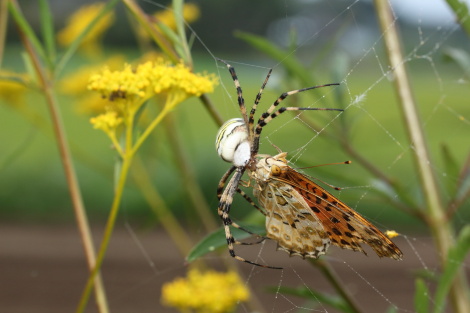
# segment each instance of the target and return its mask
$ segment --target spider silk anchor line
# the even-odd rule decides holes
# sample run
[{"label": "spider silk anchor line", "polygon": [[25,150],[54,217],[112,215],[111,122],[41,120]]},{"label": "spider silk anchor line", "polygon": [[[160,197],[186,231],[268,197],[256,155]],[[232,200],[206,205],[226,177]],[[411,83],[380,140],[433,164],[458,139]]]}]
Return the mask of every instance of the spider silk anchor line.
[{"label": "spider silk anchor line", "polygon": [[[230,255],[236,259],[250,264],[267,268],[279,269],[281,268],[260,264],[245,259],[235,254],[234,245],[250,244],[236,241],[231,233],[230,226],[240,229],[252,235],[256,235],[231,220],[229,215],[234,195],[238,192],[252,205],[266,217],[266,237],[277,241],[278,249],[303,258],[317,258],[325,253],[331,244],[347,249],[366,253],[360,243],[368,244],[379,257],[388,257],[398,260],[402,259],[403,253],[390,239],[362,216],[304,175],[298,172],[288,165],[286,152],[279,151],[275,156],[258,154],[261,131],[270,121],[286,111],[313,110],[324,110],[343,111],[339,109],[284,107],[277,109],[279,104],[290,95],[317,88],[339,84],[328,84],[295,90],[283,93],[259,118],[255,126],[254,115],[272,71],[270,69],[248,116],[241,88],[234,68],[225,61],[217,59],[227,66],[236,87],[239,107],[242,117],[229,120],[220,129],[216,138],[216,151],[224,161],[232,163],[232,167],[225,173],[218,184],[217,195],[219,200],[218,213],[223,222],[227,242]],[[238,187],[245,170],[253,183],[253,194],[258,200],[260,207]]]}]

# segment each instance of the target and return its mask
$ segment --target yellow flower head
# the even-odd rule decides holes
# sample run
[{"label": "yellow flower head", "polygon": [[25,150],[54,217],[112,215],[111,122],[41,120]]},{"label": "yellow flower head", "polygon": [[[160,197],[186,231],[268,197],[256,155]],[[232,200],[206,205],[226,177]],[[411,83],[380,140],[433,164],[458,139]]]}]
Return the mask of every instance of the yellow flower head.
[{"label": "yellow flower head", "polygon": [[209,271],[202,273],[197,270],[190,270],[186,278],[178,278],[171,282],[165,284],[162,288],[162,301],[165,305],[175,307],[182,311],[187,310],[191,310],[202,313],[215,313],[232,312],[238,302],[242,302],[248,300],[249,296],[248,290],[242,282],[239,276],[234,272],[221,273],[214,271]]},{"label": "yellow flower head", "polygon": [[[77,100],[77,112],[84,114],[99,114],[105,112],[106,107],[109,106],[109,102],[96,94],[87,92],[87,87],[89,82],[90,76],[102,70],[104,64],[100,63],[99,65],[95,64],[83,66],[79,68],[72,73],[61,79],[58,85],[60,91],[64,94],[72,96]],[[120,55],[114,55],[103,62],[112,70],[120,68],[124,61],[124,57]]]},{"label": "yellow flower head", "polygon": [[15,106],[21,106],[24,102],[24,98],[27,87],[25,84],[29,81],[28,76],[24,75],[6,71],[0,71],[0,99],[4,100],[7,104]]},{"label": "yellow flower head", "polygon": [[117,116],[116,112],[111,112],[106,113],[90,119],[91,123],[93,124],[95,129],[99,129],[108,130],[116,129],[122,122],[122,118],[117,117]]},{"label": "yellow flower head", "polygon": [[[194,74],[182,63],[174,66],[160,58],[153,62],[149,61],[134,67],[128,64],[125,65],[123,70],[117,71],[112,71],[107,67],[99,73],[91,76],[88,87],[91,90],[99,92],[103,97],[117,104],[115,110],[130,110],[134,111],[147,100],[157,94],[162,94],[166,95],[166,105],[173,107],[187,98],[191,96],[199,96],[203,93],[208,93],[213,91],[214,87],[217,83],[217,79],[214,75]],[[120,112],[124,114],[127,112]]]},{"label": "yellow flower head", "polygon": [[388,230],[384,233],[391,239],[400,235],[400,234],[393,230]]},{"label": "yellow flower head", "polygon": [[[170,9],[166,9],[168,10],[159,11],[154,14],[154,16],[157,20],[159,22],[164,24],[172,30],[176,30],[176,24],[175,20],[174,11]],[[183,7],[183,18],[187,23],[191,23],[198,19],[200,15],[200,11],[197,5],[190,3],[186,3]]]},{"label": "yellow flower head", "polygon": [[[96,2],[92,4],[83,6],[71,16],[69,17],[67,26],[58,33],[57,38],[59,43],[64,46],[69,46],[85,29],[98,15],[105,5],[105,3]],[[101,51],[100,41],[105,31],[110,27],[114,20],[114,12],[109,12],[100,18],[91,30],[87,33],[82,42],[80,48],[83,52],[90,56],[93,56],[100,53]]]}]

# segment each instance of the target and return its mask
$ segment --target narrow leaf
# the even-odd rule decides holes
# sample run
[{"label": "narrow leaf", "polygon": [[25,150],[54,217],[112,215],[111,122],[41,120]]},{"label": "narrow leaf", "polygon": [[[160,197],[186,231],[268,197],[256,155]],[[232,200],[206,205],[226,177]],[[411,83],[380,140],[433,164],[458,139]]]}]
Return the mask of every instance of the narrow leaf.
[{"label": "narrow leaf", "polygon": [[455,178],[459,176],[459,166],[454,156],[450,151],[448,146],[444,144],[444,145],[441,146],[441,150],[442,156],[444,161],[445,171],[447,174],[451,179],[449,179],[447,184],[446,185],[448,193],[453,197],[454,197],[456,193],[456,189]]},{"label": "narrow leaf", "polygon": [[420,278],[417,278],[415,284],[415,289],[416,287],[414,298],[414,304],[416,313],[426,313],[430,312],[429,307],[429,298],[430,294],[426,284],[424,280]]},{"label": "narrow leaf", "polygon": [[110,0],[97,15],[86,27],[82,32],[69,46],[64,54],[60,59],[57,65],[56,70],[56,75],[59,76],[61,72],[64,68],[70,59],[75,53],[79,47],[85,37],[89,32],[103,16],[113,9],[116,4],[117,4],[119,0]]},{"label": "narrow leaf", "polygon": [[270,287],[268,290],[272,292],[278,292],[285,295],[291,295],[307,299],[329,306],[338,310],[342,312],[351,313],[355,312],[340,296],[334,295],[318,292],[314,290],[304,287],[293,288],[287,287]]},{"label": "narrow leaf", "polygon": [[55,43],[54,28],[54,22],[53,17],[51,13],[49,5],[48,0],[40,0],[39,5],[41,20],[41,26],[42,36],[45,44],[45,48],[47,53],[48,59],[50,64],[54,64],[56,55]]},{"label": "narrow leaf", "polygon": [[442,276],[439,280],[438,285],[436,290],[435,301],[435,307],[434,312],[437,313],[443,312],[445,305],[445,301],[448,293],[450,289],[451,285],[463,262],[470,249],[470,226],[468,225],[461,230],[459,237],[455,246],[450,249],[447,256],[446,262]]},{"label": "narrow leaf", "polygon": [[468,75],[470,75],[470,55],[468,52],[461,49],[453,48],[449,47],[444,50],[443,55],[443,60],[448,61],[456,63],[460,68],[463,71]]},{"label": "narrow leaf", "polygon": [[[204,238],[191,250],[186,259],[188,262],[192,262],[208,253],[213,251],[223,246],[226,247],[227,243],[225,236],[224,228],[223,227],[209,234]],[[242,240],[251,237],[252,235],[238,229],[232,227],[231,231],[233,236],[238,240]],[[261,236],[265,235],[265,228],[263,227],[251,225],[243,225],[241,226]]]},{"label": "narrow leaf", "polygon": [[467,36],[470,36],[470,26],[469,11],[468,2],[464,1],[456,0],[446,0],[446,1],[449,6],[454,12],[456,16],[458,21],[467,34]]},{"label": "narrow leaf", "polygon": [[285,68],[293,74],[301,79],[301,80],[306,86],[312,84],[313,81],[315,81],[305,69],[305,66],[292,57],[292,54],[285,51],[276,46],[266,39],[260,36],[240,31],[235,31],[234,36],[241,39],[255,48],[266,54],[277,61],[282,63]]},{"label": "narrow leaf", "polygon": [[12,1],[8,1],[9,10],[15,22],[20,30],[23,36],[24,36],[30,41],[35,50],[39,55],[42,59],[48,61],[44,50],[42,44],[36,35],[34,31],[22,13],[16,2]]}]

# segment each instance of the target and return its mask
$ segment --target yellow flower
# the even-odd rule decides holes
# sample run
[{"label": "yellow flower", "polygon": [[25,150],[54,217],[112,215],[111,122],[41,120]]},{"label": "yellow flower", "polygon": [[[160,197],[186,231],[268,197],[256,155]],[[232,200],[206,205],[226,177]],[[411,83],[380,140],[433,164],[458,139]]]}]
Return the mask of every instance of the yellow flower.
[{"label": "yellow flower", "polygon": [[174,66],[160,58],[153,62],[151,61],[141,64],[136,67],[126,64],[123,70],[119,71],[112,71],[107,67],[99,73],[91,76],[88,87],[91,90],[99,92],[102,96],[114,103],[114,110],[124,115],[128,109],[134,112],[147,100],[157,94],[162,94],[166,95],[166,106],[173,107],[187,98],[191,96],[199,96],[203,93],[208,93],[213,91],[214,87],[217,83],[217,79],[214,75],[198,74],[194,74],[182,63]]},{"label": "yellow flower", "polygon": [[400,235],[400,234],[393,230],[388,230],[384,233],[391,239]]},{"label": "yellow flower", "polygon": [[[83,6],[71,16],[69,17],[67,26],[58,33],[57,38],[59,43],[64,46],[69,46],[85,29],[100,12],[106,4],[104,3],[99,2]],[[91,30],[86,34],[81,43],[80,48],[84,53],[90,56],[93,56],[101,53],[100,41],[105,31],[110,27],[114,20],[114,12],[109,12],[100,18]]]},{"label": "yellow flower", "polygon": [[174,307],[182,311],[193,310],[200,313],[215,313],[232,312],[238,302],[248,301],[249,295],[248,290],[242,282],[239,276],[234,272],[221,273],[214,271],[209,271],[202,273],[197,270],[190,270],[186,278],[178,278],[171,282],[165,284],[162,288],[162,301],[165,305]]},{"label": "yellow flower", "polygon": [[[81,67],[65,77],[59,82],[58,87],[60,91],[64,94],[72,96],[77,100],[77,108],[80,113],[89,114],[99,114],[105,112],[106,106],[109,105],[107,100],[103,99],[98,95],[87,92],[87,87],[89,82],[90,76],[102,70],[104,64],[100,63],[101,64],[94,64]],[[102,62],[109,68],[113,70],[120,68],[124,61],[124,57],[120,55],[115,55]]]},{"label": "yellow flower", "polygon": [[117,116],[116,112],[111,111],[97,116],[90,119],[90,121],[93,125],[95,129],[100,129],[106,132],[106,133],[113,132],[114,132],[117,127],[123,122],[123,119]]},{"label": "yellow flower", "polygon": [[7,104],[15,106],[21,106],[24,102],[24,98],[27,88],[26,84],[28,80],[27,76],[23,74],[19,74],[7,71],[0,71],[0,99],[4,100]]},{"label": "yellow flower", "polygon": [[[156,12],[153,16],[160,22],[164,24],[171,29],[176,30],[176,25],[174,12],[171,8],[166,10]],[[190,3],[186,3],[183,7],[183,17],[186,23],[191,23],[198,19],[200,15],[200,11],[197,5]]]},{"label": "yellow flower", "polygon": [[[116,137],[115,128],[111,131],[103,117],[92,120],[94,127],[105,131],[112,141],[115,147],[121,155],[128,154],[132,156],[139,148],[150,134],[161,121],[175,106],[191,96],[199,96],[203,93],[212,92],[218,81],[215,75],[199,74],[192,73],[183,63],[174,66],[161,58],[153,62],[149,61],[135,67],[128,64],[120,71],[115,71],[105,68],[99,73],[92,75],[89,82],[88,89],[98,92],[107,103],[105,107],[107,112],[113,112],[115,118],[121,118],[126,130],[126,147],[121,147]],[[135,116],[145,102],[158,94],[158,100],[163,101],[163,107],[154,118],[145,117],[151,121],[145,126],[139,136],[133,141],[131,134],[136,122]]]},{"label": "yellow flower", "polygon": [[124,56],[120,55],[113,55],[101,63],[97,64],[86,65],[74,70],[71,74],[66,76],[60,81],[58,86],[60,91],[65,94],[73,96],[78,96],[82,95],[87,90],[87,86],[89,82],[90,76],[101,71],[103,68],[103,64],[109,68],[113,70],[120,68],[122,64],[125,60]]}]

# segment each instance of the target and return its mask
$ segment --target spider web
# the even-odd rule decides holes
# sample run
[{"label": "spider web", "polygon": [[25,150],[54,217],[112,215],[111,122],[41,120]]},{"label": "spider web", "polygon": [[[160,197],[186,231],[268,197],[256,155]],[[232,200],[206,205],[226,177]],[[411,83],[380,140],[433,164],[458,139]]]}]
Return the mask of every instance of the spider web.
[{"label": "spider web", "polygon": [[[336,142],[324,135],[336,131],[344,117],[348,132],[343,134],[351,146],[388,176],[395,178],[410,195],[417,197],[418,189],[418,177],[410,177],[413,167],[413,147],[408,141],[393,89],[393,72],[388,65],[383,46],[383,35],[376,21],[369,19],[373,9],[372,3],[355,0],[329,3],[285,2],[285,17],[274,17],[263,29],[264,34],[273,42],[282,47],[288,46],[292,29],[297,31],[296,43],[289,57],[299,57],[305,64],[316,58],[315,84],[341,82],[341,87],[326,87],[319,93],[309,90],[283,102],[284,106],[330,107],[335,104],[338,94],[343,95],[344,112],[340,114],[323,111],[283,114],[264,128],[259,153],[275,153],[275,145],[288,152],[292,167],[306,167],[353,159],[353,165],[335,165],[301,170],[342,189],[338,192],[332,192],[382,230],[394,229],[402,235],[392,240],[403,250],[404,260],[400,262],[379,258],[368,248],[368,256],[332,247],[324,258],[339,276],[341,284],[352,296],[363,312],[385,312],[391,308],[398,312],[413,312],[414,276],[411,272],[439,270],[438,255],[422,223],[388,204],[380,202],[376,191],[389,192],[382,184],[363,168]],[[431,164],[441,184],[457,184],[459,178],[449,171],[442,160],[442,145],[446,145],[460,165],[464,163],[467,153],[470,119],[468,82],[464,72],[453,64],[442,62],[444,54],[456,48],[469,50],[469,42],[444,6],[435,17],[430,3],[416,0],[413,8],[406,8],[393,0],[394,19],[389,28],[400,27],[405,44],[403,63],[407,66],[421,115],[422,126],[430,140]],[[269,241],[259,245],[237,248],[237,253],[248,259],[259,263],[285,267],[279,271],[263,269],[245,264],[239,265],[261,306],[265,312],[338,312],[328,306],[285,294],[284,288],[303,288],[315,299],[317,292],[334,293],[334,289],[317,268],[299,258],[290,258],[283,252],[275,252],[275,243]],[[244,94],[246,105],[250,108],[269,68],[273,68],[273,74],[267,86],[257,113],[261,114],[282,92],[305,87],[296,80],[289,81],[285,66],[288,58],[277,62],[250,47],[249,54],[219,52],[208,43],[208,35],[192,28],[196,47],[202,48],[203,55],[213,60],[213,71],[217,73],[222,83],[217,95],[222,100],[216,107],[226,119],[240,116],[233,82],[225,66],[217,62],[216,57],[226,60],[236,69]],[[165,280],[184,268],[173,265],[157,268],[143,240],[136,237],[135,241],[141,249],[156,280]],[[231,214],[235,219],[244,217],[237,208],[244,200],[240,198],[235,198]],[[221,175],[230,165],[221,163],[213,169]],[[210,149],[214,138],[206,138],[200,149]],[[459,213],[457,222],[462,225],[468,223],[468,216]],[[336,74],[331,72],[338,67],[334,62],[346,62],[344,68]],[[208,260],[230,258],[227,254],[221,256],[211,255],[204,257]],[[238,312],[249,312],[253,309],[241,303]],[[242,12],[247,20],[260,12]],[[250,32],[241,22],[235,27]],[[333,40],[336,45],[328,50],[325,46]],[[229,35],[224,41],[238,41]],[[271,292],[265,292],[266,286],[273,286]],[[329,52],[322,55],[317,51],[322,49]],[[400,195],[390,195],[397,200]]]}]

